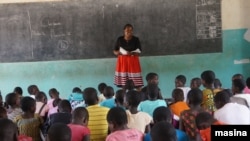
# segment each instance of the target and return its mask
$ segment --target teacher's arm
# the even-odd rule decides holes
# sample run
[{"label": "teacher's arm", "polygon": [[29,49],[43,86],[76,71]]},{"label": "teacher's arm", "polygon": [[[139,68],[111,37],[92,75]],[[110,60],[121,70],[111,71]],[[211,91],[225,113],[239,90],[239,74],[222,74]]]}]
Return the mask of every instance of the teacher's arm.
[{"label": "teacher's arm", "polygon": [[119,50],[120,49],[119,42],[119,38],[118,38],[113,49],[113,53],[117,56],[121,54]]}]

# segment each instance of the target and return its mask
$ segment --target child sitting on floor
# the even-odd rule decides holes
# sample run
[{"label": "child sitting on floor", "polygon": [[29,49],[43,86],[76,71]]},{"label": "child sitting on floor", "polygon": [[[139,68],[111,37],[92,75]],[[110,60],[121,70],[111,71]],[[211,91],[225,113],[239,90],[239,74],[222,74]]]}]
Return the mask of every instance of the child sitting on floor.
[{"label": "child sitting on floor", "polygon": [[19,134],[19,135],[23,135],[27,136],[32,137],[33,141],[41,141],[40,130],[40,128],[43,122],[43,119],[37,114],[35,114],[36,106],[36,104],[35,99],[32,98],[28,96],[24,97],[23,97],[21,101],[21,108],[23,112],[22,114],[18,116],[14,119],[14,124],[15,122],[18,128]]},{"label": "child sitting on floor", "polygon": [[142,141],[143,139],[143,133],[140,131],[136,129],[132,129],[128,128],[127,123],[128,123],[127,116],[125,110],[120,107],[114,107],[110,109],[107,115],[107,121],[109,124],[109,128],[111,132],[108,136],[107,135],[106,141]]},{"label": "child sitting on floor", "polygon": [[88,116],[88,111],[83,107],[78,107],[73,111],[72,116],[72,120],[70,124],[67,125],[70,127],[72,134],[71,140],[74,141],[89,141],[90,135],[90,131],[88,127],[87,127],[89,115]]}]

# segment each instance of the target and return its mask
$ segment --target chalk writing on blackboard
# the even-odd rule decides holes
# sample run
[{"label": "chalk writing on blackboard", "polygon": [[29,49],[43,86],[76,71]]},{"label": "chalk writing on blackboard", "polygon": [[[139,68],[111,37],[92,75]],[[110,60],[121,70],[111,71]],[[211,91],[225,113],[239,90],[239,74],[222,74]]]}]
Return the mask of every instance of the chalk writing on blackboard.
[{"label": "chalk writing on blackboard", "polygon": [[197,39],[209,39],[220,38],[222,37],[221,22],[221,14],[220,7],[221,5],[219,1],[217,0],[197,0],[196,3],[196,23]]}]

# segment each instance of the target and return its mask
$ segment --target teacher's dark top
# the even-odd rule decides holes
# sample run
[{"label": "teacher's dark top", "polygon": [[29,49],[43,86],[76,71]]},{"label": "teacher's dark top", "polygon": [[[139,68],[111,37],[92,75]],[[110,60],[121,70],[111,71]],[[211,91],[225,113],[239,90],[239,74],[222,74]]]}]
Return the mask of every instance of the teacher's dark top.
[{"label": "teacher's dark top", "polygon": [[141,50],[141,46],[140,41],[138,37],[132,36],[133,37],[129,40],[127,42],[124,38],[124,36],[120,36],[117,40],[115,45],[114,50],[118,51],[120,48],[121,47],[127,51],[133,51],[137,49],[137,48]]}]

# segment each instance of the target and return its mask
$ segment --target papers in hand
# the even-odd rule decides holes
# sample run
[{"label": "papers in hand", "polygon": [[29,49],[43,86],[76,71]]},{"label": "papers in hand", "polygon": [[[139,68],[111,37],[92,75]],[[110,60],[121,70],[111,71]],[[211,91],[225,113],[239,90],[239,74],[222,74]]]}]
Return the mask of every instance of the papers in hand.
[{"label": "papers in hand", "polygon": [[[122,55],[127,55],[128,53],[128,51],[127,51],[123,48],[121,46],[119,50]],[[138,53],[140,53],[142,52],[138,49],[135,50],[130,52]]]}]

